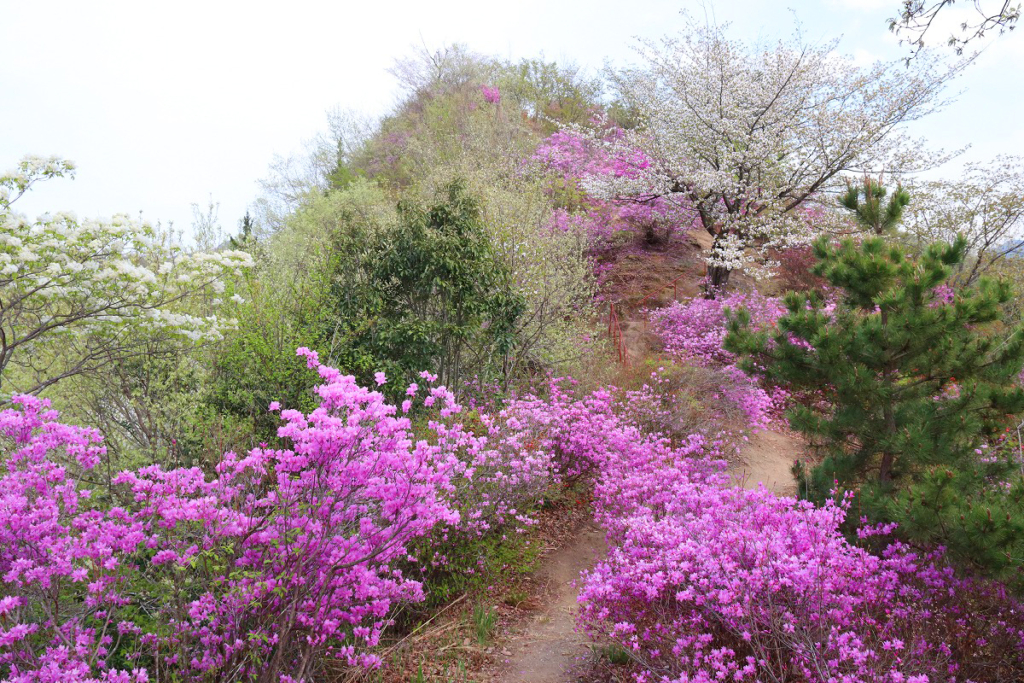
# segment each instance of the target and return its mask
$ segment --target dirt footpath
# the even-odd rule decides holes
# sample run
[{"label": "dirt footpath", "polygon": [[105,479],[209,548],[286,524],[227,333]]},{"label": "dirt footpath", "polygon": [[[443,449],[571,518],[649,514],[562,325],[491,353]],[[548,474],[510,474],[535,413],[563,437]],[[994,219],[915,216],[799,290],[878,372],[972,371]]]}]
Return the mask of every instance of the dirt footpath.
[{"label": "dirt footpath", "polygon": [[737,485],[752,489],[762,483],[770,490],[780,495],[796,495],[796,482],[792,474],[791,469],[796,459],[805,452],[806,445],[800,438],[792,434],[773,431],[762,431],[752,436],[741,452],[738,460],[730,463],[730,473]]},{"label": "dirt footpath", "polygon": [[574,680],[573,669],[588,653],[589,639],[575,631],[575,620],[578,610],[576,585],[582,571],[592,568],[607,552],[603,532],[592,524],[586,524],[570,544],[557,550],[542,560],[540,574],[545,585],[544,606],[534,614],[521,633],[505,642],[502,649],[508,653],[507,662],[494,679],[505,683],[559,683]]}]

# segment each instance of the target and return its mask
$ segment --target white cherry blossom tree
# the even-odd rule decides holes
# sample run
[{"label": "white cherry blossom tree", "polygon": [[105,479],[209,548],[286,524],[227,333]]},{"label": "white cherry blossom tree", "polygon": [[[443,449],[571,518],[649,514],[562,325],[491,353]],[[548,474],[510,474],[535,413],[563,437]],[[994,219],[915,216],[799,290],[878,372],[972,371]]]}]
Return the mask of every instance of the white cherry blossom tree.
[{"label": "white cherry blossom tree", "polygon": [[234,322],[223,314],[231,304],[231,277],[253,264],[249,254],[239,251],[190,252],[174,242],[169,234],[122,214],[108,221],[80,220],[70,213],[45,214],[32,221],[10,208],[35,182],[74,174],[74,164],[58,158],[25,157],[13,171],[0,175],[0,403],[14,393],[37,393],[62,379],[101,368],[107,364],[146,352],[153,333],[179,335],[195,341],[217,339]]},{"label": "white cherry blossom tree", "polygon": [[918,60],[908,69],[900,62],[862,68],[836,53],[836,42],[809,46],[800,37],[768,47],[751,47],[725,36],[727,26],[703,25],[692,21],[682,37],[640,43],[638,51],[645,64],[611,75],[623,102],[637,117],[638,125],[615,140],[594,137],[595,143],[620,148],[625,159],[630,149],[642,151],[643,164],[630,173],[594,175],[584,179],[583,187],[600,198],[648,201],[661,196],[693,209],[714,242],[709,257],[709,291],[726,286],[732,270],[762,262],[767,250],[806,242],[833,220],[834,199],[823,195],[842,185],[842,174],[882,170],[892,176],[929,166],[938,161],[905,136],[901,128],[943,106],[942,89],[966,64],[940,68],[935,61]]}]

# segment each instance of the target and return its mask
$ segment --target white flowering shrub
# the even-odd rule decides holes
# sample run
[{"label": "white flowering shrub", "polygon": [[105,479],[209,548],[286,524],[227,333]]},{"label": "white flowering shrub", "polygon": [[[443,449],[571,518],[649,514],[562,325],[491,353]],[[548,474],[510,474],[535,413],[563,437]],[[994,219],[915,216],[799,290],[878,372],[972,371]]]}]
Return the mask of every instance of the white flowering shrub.
[{"label": "white flowering shrub", "polygon": [[233,324],[224,309],[239,303],[229,279],[253,264],[250,255],[239,251],[189,252],[167,233],[122,214],[108,221],[79,219],[70,213],[45,214],[33,220],[13,210],[12,205],[39,180],[73,175],[74,165],[58,158],[25,157],[13,171],[0,175],[0,400],[14,393],[36,393],[57,382],[142,352],[139,331],[166,333],[198,341],[217,339]]}]

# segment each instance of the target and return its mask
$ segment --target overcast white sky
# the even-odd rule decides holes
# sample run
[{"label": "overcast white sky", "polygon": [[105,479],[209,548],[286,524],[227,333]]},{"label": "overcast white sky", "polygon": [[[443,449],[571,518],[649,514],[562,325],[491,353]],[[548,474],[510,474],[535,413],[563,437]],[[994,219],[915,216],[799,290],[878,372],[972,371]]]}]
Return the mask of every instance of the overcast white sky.
[{"label": "overcast white sky", "polygon": [[[597,73],[607,59],[618,65],[630,62],[635,37],[657,38],[681,29],[680,7],[703,13],[697,4],[683,0],[522,0],[500,3],[482,0],[287,2],[207,0],[199,2],[0,0],[0,168],[11,168],[23,154],[58,155],[74,160],[79,168],[76,180],[55,180],[38,186],[16,206],[31,215],[53,210],[72,210],[85,217],[130,212],[187,229],[192,221],[191,203],[220,202],[220,224],[232,231],[258,192],[258,184],[274,155],[298,152],[304,141],[326,127],[325,112],[337,106],[379,116],[396,100],[397,83],[385,70],[415,43],[433,48],[459,41],[475,52],[517,59],[541,54],[558,61],[571,60]],[[937,147],[954,148],[973,145],[966,158],[984,161],[999,153],[1024,154],[1024,34],[997,38],[955,86],[965,91],[953,106],[913,129]],[[895,13],[900,0],[792,0],[780,3],[764,0],[719,0],[713,7],[718,20],[732,22],[734,35],[750,41],[788,36],[794,27],[792,7],[810,40],[823,41],[843,35],[839,50],[860,60],[895,59],[905,54],[887,30],[886,18]]]}]

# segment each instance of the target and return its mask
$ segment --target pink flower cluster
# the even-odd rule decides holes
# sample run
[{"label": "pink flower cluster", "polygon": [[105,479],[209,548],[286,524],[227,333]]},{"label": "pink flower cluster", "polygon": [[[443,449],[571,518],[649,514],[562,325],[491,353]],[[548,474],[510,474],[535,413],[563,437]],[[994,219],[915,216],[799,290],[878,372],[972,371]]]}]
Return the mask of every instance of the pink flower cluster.
[{"label": "pink flower cluster", "polygon": [[756,430],[765,428],[782,414],[790,397],[789,393],[781,387],[762,387],[757,380],[735,366],[735,356],[722,347],[727,332],[726,325],[726,310],[735,311],[742,307],[750,312],[752,326],[756,329],[771,327],[786,310],[778,299],[764,296],[756,292],[748,293],[735,292],[716,299],[694,298],[685,302],[675,302],[669,306],[650,312],[650,319],[654,330],[664,342],[666,352],[691,364],[718,369],[722,376],[718,399],[724,399],[738,406],[750,427]]},{"label": "pink flower cluster", "polygon": [[[1001,660],[1006,646],[1019,650],[1024,644],[1023,606],[999,589],[969,583],[898,543],[890,544],[879,557],[849,543],[839,529],[847,511],[845,503],[830,503],[821,508],[762,490],[751,491],[731,486],[722,462],[706,458],[702,441],[698,437],[675,452],[658,442],[625,440],[607,453],[595,490],[597,518],[608,532],[609,556],[582,578],[580,625],[592,636],[610,639],[623,647],[635,664],[636,681],[686,682],[796,680],[810,683],[880,681],[900,683],[959,680],[960,655]],[[987,589],[999,615],[974,614],[951,596],[983,594]],[[891,530],[865,530],[865,535]]]},{"label": "pink flower cluster", "polygon": [[[580,205],[571,211],[560,209],[553,213],[553,226],[563,230],[576,226],[595,239],[596,247],[619,231],[629,230],[641,233],[659,233],[669,235],[678,228],[686,230],[693,226],[697,216],[692,210],[659,197],[641,195],[626,201],[599,200],[583,193],[579,187],[581,181],[588,176],[606,176],[620,178],[635,178],[651,163],[639,149],[627,154],[612,155],[593,141],[571,132],[563,130],[555,133],[539,145],[532,158],[533,162],[558,177],[563,189],[577,191]],[[607,139],[620,139],[622,134],[621,130],[613,129],[607,132]]]},{"label": "pink flower cluster", "polygon": [[[459,517],[446,498],[452,480],[453,440],[442,437],[435,443],[412,439],[409,420],[378,393],[356,385],[354,378],[319,364],[315,352],[299,349],[324,382],[317,390],[322,403],[310,414],[284,409],[279,436],[290,439],[291,449],[254,448],[244,457],[226,453],[209,481],[199,469],[165,471],[156,466],[120,474],[115,481],[131,490],[135,513],[149,535],[145,545],[152,554],[147,572],[172,586],[189,574],[198,584],[170,599],[163,612],[171,633],[142,638],[149,651],[165,652],[162,660],[180,672],[198,679],[225,670],[250,675],[268,668],[303,680],[322,656],[338,657],[351,665],[376,666],[377,658],[364,651],[376,645],[395,602],[422,600],[422,585],[403,576],[393,565],[407,557],[407,543],[428,533],[437,523],[458,524]],[[442,414],[456,409],[450,395],[442,397]]]},{"label": "pink flower cluster", "polygon": [[725,309],[735,311],[744,307],[750,312],[752,327],[756,330],[774,326],[777,320],[787,311],[779,299],[762,295],[756,292],[747,293],[733,292],[715,299],[697,297],[685,302],[675,302],[669,306],[652,312],[649,316],[655,331],[662,338],[667,352],[701,365],[721,366],[734,363],[735,357],[723,348],[723,342],[727,333]]},{"label": "pink flower cluster", "polygon": [[107,658],[134,626],[116,618],[119,609],[129,603],[129,578],[135,569],[127,559],[147,538],[141,525],[131,514],[118,506],[102,512],[91,505],[89,491],[80,485],[83,478],[105,452],[97,431],[58,423],[47,401],[31,396],[15,396],[12,408],[0,411],[0,551],[0,675],[4,681],[50,683],[99,681],[92,673],[104,670],[103,681],[140,682],[148,680],[145,670],[125,671],[107,667]]},{"label": "pink flower cluster", "polygon": [[500,89],[496,86],[481,85],[481,92],[485,101],[491,104],[497,104],[501,101]]},{"label": "pink flower cluster", "polygon": [[[59,423],[44,400],[22,396],[0,418],[0,678],[21,683],[233,679],[308,681],[325,656],[370,669],[381,663],[372,652],[398,603],[423,599],[425,587],[400,570],[423,560],[410,555],[415,545],[429,541],[437,564],[456,536],[508,532],[532,523],[531,512],[553,484],[586,475],[595,477],[596,520],[608,531],[609,557],[583,578],[581,623],[590,633],[620,642],[638,665],[639,681],[782,680],[794,676],[806,681],[953,681],[964,653],[992,653],[985,666],[999,666],[1024,646],[1023,607],[996,587],[967,583],[896,543],[877,556],[848,543],[838,529],[847,510],[842,503],[818,508],[760,491],[731,488],[717,444],[693,434],[677,445],[641,430],[620,408],[624,397],[609,389],[578,397],[568,379],[551,380],[544,395],[512,399],[498,412],[466,416],[452,394],[424,372],[400,408],[299,349],[321,376],[320,407],[308,414],[283,409],[281,433],[291,448],[256,448],[244,456],[225,454],[212,477],[196,469],[147,468],[117,475],[117,487],[96,501],[86,484],[105,453],[98,432]],[[408,416],[414,401],[422,401],[428,424],[414,428]],[[955,598],[962,595],[986,598],[987,613]],[[633,418],[649,409],[638,400]]]}]

